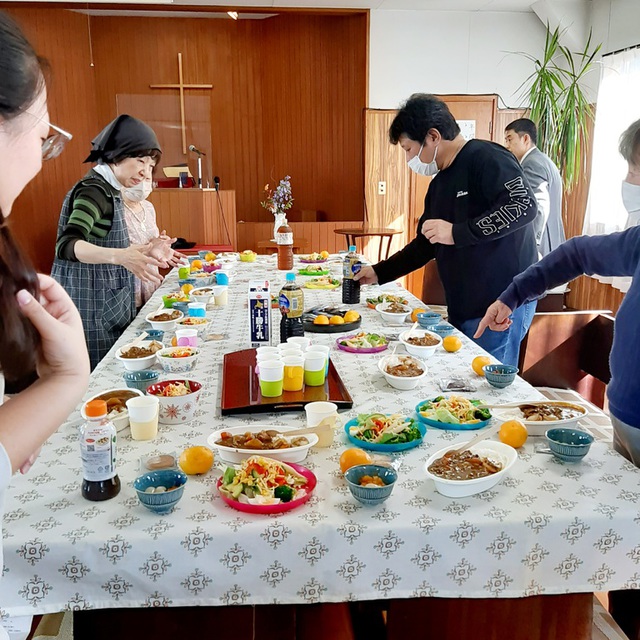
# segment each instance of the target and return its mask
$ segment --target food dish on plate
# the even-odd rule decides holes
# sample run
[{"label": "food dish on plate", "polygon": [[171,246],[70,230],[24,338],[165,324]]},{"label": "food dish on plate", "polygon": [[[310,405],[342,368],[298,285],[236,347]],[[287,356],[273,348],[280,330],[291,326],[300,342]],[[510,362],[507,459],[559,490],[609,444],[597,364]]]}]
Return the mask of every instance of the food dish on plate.
[{"label": "food dish on plate", "polygon": [[258,455],[253,455],[237,465],[227,467],[218,484],[218,490],[227,504],[244,511],[263,513],[277,513],[294,508],[307,501],[316,483],[315,476],[306,468]]},{"label": "food dish on plate", "polygon": [[302,263],[308,264],[319,263],[323,263],[327,261],[327,258],[320,253],[314,252],[308,255],[304,255],[300,256],[299,261]]},{"label": "food dish on plate", "polygon": [[221,432],[217,440],[215,440],[215,445],[231,448],[258,450],[262,451],[276,449],[286,449],[294,447],[303,446],[309,444],[309,440],[304,436],[295,436],[288,439],[281,434],[270,430],[261,430],[257,432],[247,431],[243,433],[233,434],[228,431]]},{"label": "food dish on plate", "polygon": [[298,270],[298,275],[309,276],[317,276],[328,275],[330,271],[328,267],[321,265],[309,264],[303,268]]},{"label": "food dish on plate", "polygon": [[304,287],[310,289],[337,289],[341,284],[341,279],[333,278],[329,276],[323,276],[314,278],[304,283]]},{"label": "food dish on plate", "polygon": [[402,296],[398,296],[390,294],[383,293],[375,297],[370,298],[366,298],[367,306],[373,309],[379,304],[386,302],[395,302],[404,305],[408,304],[408,300]]},{"label": "food dish on plate", "polygon": [[514,419],[520,420],[527,428],[529,435],[536,436],[542,436],[550,427],[576,425],[579,419],[587,415],[587,408],[570,402],[543,400],[526,402],[514,406],[496,407],[494,413],[498,417],[503,420]]},{"label": "food dish on plate", "polygon": [[404,417],[399,414],[388,415],[379,413],[361,414],[356,418],[346,423],[345,432],[350,442],[364,449],[385,452],[391,452],[400,451],[418,446],[422,442],[426,429],[421,425],[411,418]]},{"label": "food dish on plate", "polygon": [[416,408],[419,420],[436,427],[447,429],[477,429],[486,425],[491,418],[491,411],[486,408],[478,408],[478,405],[482,404],[480,400],[474,399],[470,400],[464,397],[452,395],[448,397],[440,396],[419,403]]},{"label": "food dish on plate", "polygon": [[422,364],[412,356],[398,355],[397,357],[397,361],[389,361],[385,364],[384,371],[388,374],[397,377],[407,377],[409,378],[421,376],[425,370]]},{"label": "food dish on plate", "polygon": [[338,338],[336,341],[338,348],[345,351],[357,353],[373,353],[382,351],[388,348],[388,339],[383,335],[372,333],[360,332],[354,335]]},{"label": "food dish on plate", "polygon": [[148,357],[153,355],[158,351],[164,347],[160,342],[154,341],[149,342],[142,342],[140,346],[130,346],[124,350],[120,350],[119,357],[126,359],[135,359]]},{"label": "food dish on plate", "polygon": [[488,476],[498,472],[502,469],[502,463],[485,456],[481,456],[469,450],[460,452],[456,449],[448,451],[441,457],[432,462],[428,469],[429,472],[439,477],[450,480],[469,480]]}]

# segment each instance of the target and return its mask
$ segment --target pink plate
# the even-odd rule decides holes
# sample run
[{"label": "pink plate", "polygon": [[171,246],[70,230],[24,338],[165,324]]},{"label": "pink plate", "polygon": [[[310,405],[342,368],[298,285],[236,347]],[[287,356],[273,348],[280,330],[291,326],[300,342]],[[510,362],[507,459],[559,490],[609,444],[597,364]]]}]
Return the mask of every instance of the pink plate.
[{"label": "pink plate", "polygon": [[315,264],[326,263],[327,259],[312,260],[301,258],[300,257],[299,262],[305,264]]},{"label": "pink plate", "polygon": [[[308,501],[317,483],[317,479],[314,473],[305,467],[294,463],[286,463],[291,467],[307,479],[306,494],[300,498],[286,503],[280,503],[273,505],[259,505],[245,504],[228,497],[219,491],[222,500],[229,506],[237,510],[248,513],[269,515],[283,513],[295,509]],[[217,482],[218,491],[222,481],[221,477]]]},{"label": "pink plate", "polygon": [[341,344],[341,342],[355,337],[355,334],[347,336],[336,339],[336,344],[339,349],[347,352],[354,353],[360,353],[364,354],[377,353],[383,351],[388,348],[388,343],[381,345],[377,347],[365,348],[360,349]]}]

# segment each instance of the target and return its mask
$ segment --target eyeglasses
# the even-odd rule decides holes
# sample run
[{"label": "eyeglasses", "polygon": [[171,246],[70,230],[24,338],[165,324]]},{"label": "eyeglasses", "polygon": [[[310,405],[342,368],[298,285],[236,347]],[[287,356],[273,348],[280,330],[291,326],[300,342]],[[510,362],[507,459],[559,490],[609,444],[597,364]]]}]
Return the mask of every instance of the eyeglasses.
[{"label": "eyeglasses", "polygon": [[53,129],[55,133],[52,134],[45,139],[42,144],[42,157],[43,161],[49,160],[55,158],[60,155],[68,141],[72,139],[73,135],[50,123],[47,123],[51,129]]}]

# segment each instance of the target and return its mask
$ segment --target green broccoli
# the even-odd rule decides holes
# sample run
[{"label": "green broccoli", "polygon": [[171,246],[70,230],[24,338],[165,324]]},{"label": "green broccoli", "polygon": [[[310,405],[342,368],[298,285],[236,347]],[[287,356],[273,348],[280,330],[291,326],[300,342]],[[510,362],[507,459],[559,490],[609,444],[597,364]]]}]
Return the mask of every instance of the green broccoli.
[{"label": "green broccoli", "polygon": [[274,497],[279,499],[283,502],[289,502],[293,499],[295,492],[291,486],[287,485],[282,485],[275,488]]}]

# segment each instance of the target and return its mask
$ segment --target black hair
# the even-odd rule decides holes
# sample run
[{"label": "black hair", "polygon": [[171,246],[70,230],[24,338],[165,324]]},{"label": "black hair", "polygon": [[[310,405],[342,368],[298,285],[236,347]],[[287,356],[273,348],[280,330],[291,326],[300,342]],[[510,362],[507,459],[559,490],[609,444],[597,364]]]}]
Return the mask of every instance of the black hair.
[{"label": "black hair", "polygon": [[113,164],[117,164],[123,161],[128,158],[132,158],[149,157],[154,160],[156,167],[160,161],[162,156],[162,152],[158,149],[145,149],[124,154],[118,156],[113,159],[109,159],[108,162]]},{"label": "black hair", "polygon": [[505,131],[513,131],[520,136],[528,134],[533,144],[537,146],[537,128],[535,123],[531,120],[527,118],[520,118],[511,122],[505,127]]},{"label": "black hair", "polygon": [[446,140],[454,140],[460,133],[460,129],[448,106],[441,100],[432,94],[416,93],[411,96],[400,108],[389,129],[389,139],[392,144],[397,144],[401,136],[405,135],[412,140],[423,143],[429,130],[434,129],[438,130],[442,138]]},{"label": "black hair", "polygon": [[[39,288],[37,276],[32,265],[11,234],[4,214],[0,211],[0,309],[0,367],[7,381],[23,380],[35,371],[40,344],[40,335],[30,321],[21,313],[15,297],[18,290],[25,289],[39,299]],[[0,11],[0,120],[8,122],[25,112],[34,102],[44,87],[43,62],[37,55],[16,23],[5,13]]]}]

